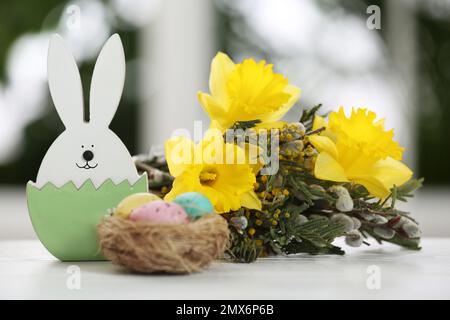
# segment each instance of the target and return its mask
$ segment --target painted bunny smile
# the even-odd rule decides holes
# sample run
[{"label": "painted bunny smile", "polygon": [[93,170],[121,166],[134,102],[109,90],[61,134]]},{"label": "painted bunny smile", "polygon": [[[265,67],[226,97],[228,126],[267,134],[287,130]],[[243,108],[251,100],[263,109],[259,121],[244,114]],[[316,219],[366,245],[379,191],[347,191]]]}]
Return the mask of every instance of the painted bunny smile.
[{"label": "painted bunny smile", "polygon": [[77,162],[76,164],[78,168],[90,169],[93,169],[97,167],[98,165],[98,163],[93,166],[89,165],[88,161],[87,163],[86,161],[85,165],[80,166]]}]

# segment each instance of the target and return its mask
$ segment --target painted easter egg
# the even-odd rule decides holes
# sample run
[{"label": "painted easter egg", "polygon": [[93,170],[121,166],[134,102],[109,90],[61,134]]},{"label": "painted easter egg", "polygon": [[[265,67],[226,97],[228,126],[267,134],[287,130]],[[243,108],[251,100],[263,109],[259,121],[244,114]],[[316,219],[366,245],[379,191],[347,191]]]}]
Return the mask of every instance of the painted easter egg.
[{"label": "painted easter egg", "polygon": [[135,193],[123,199],[118,205],[115,210],[114,215],[124,218],[128,218],[133,210],[145,204],[155,201],[162,200],[154,194],[150,193]]},{"label": "painted easter egg", "polygon": [[198,218],[206,214],[209,214],[214,212],[213,206],[209,199],[201,193],[195,192],[189,192],[178,195],[173,201],[173,202],[181,205],[189,216],[194,219]]},{"label": "painted easter egg", "polygon": [[179,205],[175,203],[169,203],[162,201],[154,201],[149,203],[148,203],[134,209],[129,217],[130,220],[135,221],[149,221],[157,223],[172,223],[181,224],[190,222],[188,216],[183,208]]}]

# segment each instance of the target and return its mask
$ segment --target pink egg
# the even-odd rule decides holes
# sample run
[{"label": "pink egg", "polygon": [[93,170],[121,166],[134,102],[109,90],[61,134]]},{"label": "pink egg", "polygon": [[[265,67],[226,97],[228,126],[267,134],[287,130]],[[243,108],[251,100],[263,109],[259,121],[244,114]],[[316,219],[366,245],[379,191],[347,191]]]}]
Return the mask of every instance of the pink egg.
[{"label": "pink egg", "polygon": [[183,208],[179,205],[175,203],[169,203],[162,201],[153,201],[134,209],[130,215],[129,219],[133,221],[149,221],[157,223],[170,223],[183,224],[189,222],[188,216]]}]

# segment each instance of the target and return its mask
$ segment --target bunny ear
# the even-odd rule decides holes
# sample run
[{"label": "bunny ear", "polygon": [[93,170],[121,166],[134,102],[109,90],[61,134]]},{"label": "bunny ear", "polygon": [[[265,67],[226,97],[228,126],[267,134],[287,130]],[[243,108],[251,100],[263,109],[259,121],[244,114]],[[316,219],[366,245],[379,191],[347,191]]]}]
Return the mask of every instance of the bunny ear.
[{"label": "bunny ear", "polygon": [[113,34],[108,40],[102,49],[95,65],[91,83],[90,94],[90,121],[97,126],[108,126],[113,118],[119,104],[121,97],[125,79],[125,58],[122,43],[118,34]]},{"label": "bunny ear", "polygon": [[48,61],[48,80],[51,96],[57,111],[63,123],[66,128],[77,126],[83,123],[83,94],[80,76],[77,65],[72,55],[65,46],[62,38],[57,33],[51,36],[49,45],[47,61]]}]

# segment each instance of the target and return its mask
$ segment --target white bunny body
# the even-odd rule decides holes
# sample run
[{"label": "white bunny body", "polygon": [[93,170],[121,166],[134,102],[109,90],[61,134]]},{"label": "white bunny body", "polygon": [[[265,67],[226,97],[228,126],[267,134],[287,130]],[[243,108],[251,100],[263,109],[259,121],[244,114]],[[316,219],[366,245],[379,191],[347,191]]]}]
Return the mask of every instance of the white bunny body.
[{"label": "white bunny body", "polygon": [[38,189],[49,182],[59,187],[71,181],[79,188],[86,180],[91,180],[96,188],[110,178],[116,185],[127,179],[131,185],[138,180],[139,176],[128,151],[116,134],[109,129],[109,125],[117,109],[122,92],[125,76],[125,61],[122,44],[119,37],[116,33],[105,44],[98,58],[95,66],[90,89],[89,121],[85,123],[83,113],[83,99],[81,81],[77,67],[72,55],[65,48],[62,40],[58,35],[54,35],[50,42],[48,57],[48,70],[49,86],[53,101],[60,117],[66,128],[49,148],[41,164],[36,181]]},{"label": "white bunny body", "polygon": [[[128,151],[116,134],[108,129],[94,127],[86,124],[84,128],[75,132],[68,130],[64,131],[55,141],[48,150],[43,160],[37,177],[36,184],[39,188],[47,182],[51,182],[58,187],[59,187],[71,180],[78,188],[90,178],[96,188],[108,179],[110,179],[117,184],[127,179],[131,184],[135,183],[138,178],[138,174]],[[90,168],[84,168],[86,162],[82,157],[84,150],[89,150],[94,153],[94,158],[89,162]]]}]

